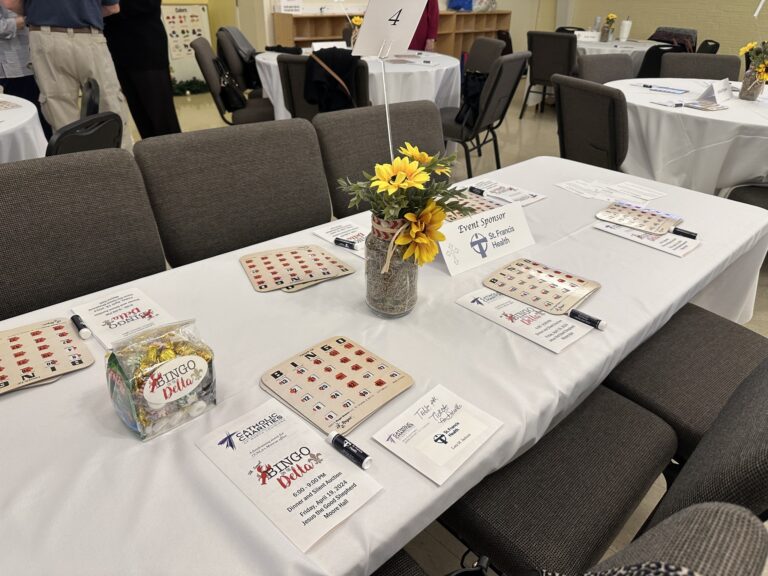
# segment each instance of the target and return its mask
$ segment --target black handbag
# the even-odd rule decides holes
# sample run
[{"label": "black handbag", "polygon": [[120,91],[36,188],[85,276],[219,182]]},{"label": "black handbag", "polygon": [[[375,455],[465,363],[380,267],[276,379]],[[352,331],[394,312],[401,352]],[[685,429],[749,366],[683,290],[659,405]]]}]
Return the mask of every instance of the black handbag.
[{"label": "black handbag", "polygon": [[477,120],[479,115],[480,97],[489,74],[471,71],[466,71],[462,85],[462,105],[455,118],[456,123],[472,127]]},{"label": "black handbag", "polygon": [[219,75],[220,87],[220,96],[225,109],[229,112],[233,112],[246,107],[247,101],[243,91],[222,61],[218,58],[214,58],[214,62]]},{"label": "black handbag", "polygon": [[488,568],[489,566],[489,558],[485,556],[481,556],[473,566],[469,567],[463,567],[460,569],[450,573],[446,576],[489,576]]}]

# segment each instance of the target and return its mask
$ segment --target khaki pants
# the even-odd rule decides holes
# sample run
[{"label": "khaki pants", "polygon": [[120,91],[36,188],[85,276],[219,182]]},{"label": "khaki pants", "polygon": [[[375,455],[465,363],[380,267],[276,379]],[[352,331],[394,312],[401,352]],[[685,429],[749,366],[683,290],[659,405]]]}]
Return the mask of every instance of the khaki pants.
[{"label": "khaki pants", "polygon": [[99,112],[116,112],[123,119],[123,134],[122,147],[131,150],[133,144],[128,121],[130,115],[117,78],[113,62],[104,35],[95,30],[91,33],[53,32],[44,27],[41,31],[30,31],[30,50],[33,69],[40,89],[40,100],[44,115],[53,128],[57,130],[80,118],[79,95],[81,88],[90,77],[97,81],[100,89]]}]

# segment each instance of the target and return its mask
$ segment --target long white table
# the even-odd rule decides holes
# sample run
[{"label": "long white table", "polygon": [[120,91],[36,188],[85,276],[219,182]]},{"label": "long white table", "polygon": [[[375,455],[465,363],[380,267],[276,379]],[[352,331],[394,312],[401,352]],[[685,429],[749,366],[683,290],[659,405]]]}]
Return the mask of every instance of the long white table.
[{"label": "long white table", "polygon": [[[178,318],[196,317],[202,336],[215,350],[219,406],[199,419],[143,445],[122,425],[109,400],[102,362],[47,386],[19,391],[0,399],[3,534],[0,540],[0,574],[76,574],[251,575],[258,574],[333,575],[370,573],[484,477],[529,448],[591,392],[623,357],[663,325],[682,304],[694,299],[735,320],[746,321],[751,314],[759,268],[768,247],[768,211],[662,184],[641,181],[668,194],[650,205],[685,215],[685,228],[698,231],[703,244],[683,260],[591,228],[594,214],[604,203],[577,197],[554,184],[576,178],[614,183],[638,178],[545,156],[485,176],[546,194],[548,198],[525,209],[537,244],[519,252],[602,283],[602,288],[580,308],[609,322],[606,332],[594,331],[557,356],[454,304],[456,298],[481,286],[482,278],[505,263],[502,259],[451,279],[440,261],[420,270],[419,303],[410,315],[398,320],[379,320],[365,307],[363,261],[336,246],[324,246],[358,268],[356,274],[295,293],[255,293],[237,261],[241,255],[261,249],[321,241],[308,230],[132,282]],[[417,383],[349,435],[374,458],[370,472],[384,490],[303,556],[195,446],[195,440],[267,400],[257,381],[265,370],[294,353],[331,335],[348,335],[411,374]],[[373,441],[370,436],[436,384],[442,384],[503,421],[503,427],[440,488]],[[60,314],[96,295],[90,295],[0,323],[0,330]],[[98,358],[102,352],[93,339],[87,343]],[[352,216],[363,223],[368,214]]]},{"label": "long white table", "polygon": [[[413,63],[390,63],[386,65],[388,99],[390,103],[424,100],[435,102],[438,107],[459,107],[461,97],[461,78],[459,61],[454,57],[437,53],[417,53],[409,50],[406,55],[413,59]],[[284,104],[282,86],[277,62],[278,52],[264,52],[256,56],[256,62],[264,93],[272,102],[277,120],[290,118],[291,116]],[[376,58],[365,57],[369,70],[369,96],[373,105],[384,105],[384,94],[382,82],[382,65]],[[393,60],[403,60],[394,56]]]},{"label": "long white table", "polygon": [[660,43],[654,41],[642,40],[631,40],[621,41],[617,40],[608,42],[590,41],[579,39],[577,43],[577,50],[580,55],[609,54],[628,54],[632,58],[634,75],[636,76],[640,70],[645,55],[649,48]]},{"label": "long white table", "polygon": [[[627,156],[621,169],[628,173],[712,194],[719,190],[750,182],[768,180],[768,164],[765,159],[765,153],[768,148],[768,95],[754,102],[739,100],[735,91],[734,98],[726,102],[727,110],[707,112],[684,107],[666,107],[653,103],[674,100],[695,100],[705,89],[710,81],[691,79],[664,79],[623,80],[606,84],[621,90],[627,99],[629,130],[629,143]],[[635,85],[647,83],[690,90],[685,94],[679,95],[657,92]]]},{"label": "long white table", "polygon": [[0,163],[10,162],[43,157],[46,151],[47,143],[39,118],[37,110],[34,104],[24,99],[6,94],[0,94],[0,102],[8,102],[17,106],[9,109],[0,109]]}]

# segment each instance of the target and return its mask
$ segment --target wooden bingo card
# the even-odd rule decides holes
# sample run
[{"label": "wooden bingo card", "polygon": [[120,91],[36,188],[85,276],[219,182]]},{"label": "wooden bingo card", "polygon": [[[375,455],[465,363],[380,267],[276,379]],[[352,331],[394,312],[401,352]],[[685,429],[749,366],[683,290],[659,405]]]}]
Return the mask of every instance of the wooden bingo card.
[{"label": "wooden bingo card", "polygon": [[276,366],[262,376],[260,385],[324,432],[351,430],[386,403],[414,384],[410,376],[346,337],[334,337],[322,342]]},{"label": "wooden bingo card", "polygon": [[[461,200],[461,204],[474,210],[473,214],[495,209],[503,205],[504,203],[469,192],[465,192],[464,195],[465,199]],[[465,216],[455,212],[450,212],[446,214],[445,221],[449,222],[458,220],[465,217]]]},{"label": "wooden bingo card", "polygon": [[314,245],[281,248],[280,249],[250,254],[242,257],[240,261],[254,288],[259,292],[267,292],[281,289],[285,291],[293,291],[316,284],[322,281],[333,279],[353,273],[354,269],[335,256]]},{"label": "wooden bingo card", "polygon": [[494,273],[484,281],[484,285],[498,292],[552,314],[566,314],[600,287],[599,283],[579,277],[558,269],[551,268],[538,262],[527,259],[518,259]]},{"label": "wooden bingo card", "polygon": [[616,202],[596,214],[596,218],[631,228],[658,235],[668,234],[677,225],[682,222],[682,218],[676,215],[624,202]]},{"label": "wooden bingo card", "polygon": [[18,328],[0,333],[0,394],[50,381],[70,372],[90,366],[94,361],[90,351],[77,334],[69,319],[58,318]]}]

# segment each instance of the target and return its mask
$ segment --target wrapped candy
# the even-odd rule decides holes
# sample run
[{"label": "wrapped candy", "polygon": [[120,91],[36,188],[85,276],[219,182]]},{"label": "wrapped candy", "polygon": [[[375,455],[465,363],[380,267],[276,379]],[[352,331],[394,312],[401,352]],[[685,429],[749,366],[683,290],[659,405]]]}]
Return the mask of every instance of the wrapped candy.
[{"label": "wrapped candy", "polygon": [[216,381],[211,348],[200,339],[193,320],[151,328],[116,342],[107,359],[107,379],[110,395],[116,410],[124,423],[143,440],[151,439],[202,414],[216,404]]}]

